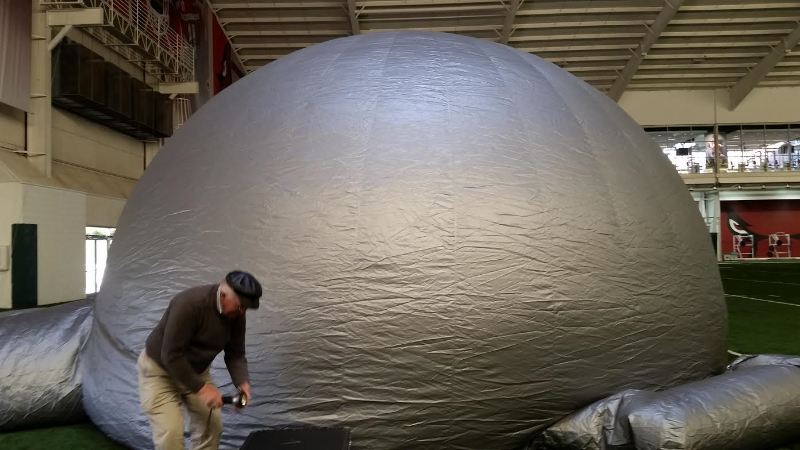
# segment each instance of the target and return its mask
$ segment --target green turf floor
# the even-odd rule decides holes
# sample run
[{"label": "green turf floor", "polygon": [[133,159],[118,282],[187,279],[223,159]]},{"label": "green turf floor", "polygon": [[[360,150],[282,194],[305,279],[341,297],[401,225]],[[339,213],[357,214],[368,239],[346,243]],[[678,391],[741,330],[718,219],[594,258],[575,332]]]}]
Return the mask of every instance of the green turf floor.
[{"label": "green turf floor", "polygon": [[797,331],[800,320],[800,261],[789,263],[765,262],[725,264],[720,264],[720,270],[726,295],[729,317],[729,330],[728,349],[741,353],[776,353],[800,355],[800,335]]},{"label": "green turf floor", "polygon": [[[800,355],[800,334],[797,330],[800,319],[800,261],[794,262],[741,262],[720,264],[720,272],[723,279],[729,315],[729,349],[738,353],[778,353]],[[0,449],[19,450],[33,449],[66,450],[119,449],[124,448],[111,441],[90,424],[76,425],[0,434]],[[784,448],[790,450],[800,450],[800,443]]]},{"label": "green turf floor", "polygon": [[72,425],[50,428],[34,429],[10,433],[0,434],[0,449],[11,450],[119,450],[126,448],[112,441],[90,423]]}]

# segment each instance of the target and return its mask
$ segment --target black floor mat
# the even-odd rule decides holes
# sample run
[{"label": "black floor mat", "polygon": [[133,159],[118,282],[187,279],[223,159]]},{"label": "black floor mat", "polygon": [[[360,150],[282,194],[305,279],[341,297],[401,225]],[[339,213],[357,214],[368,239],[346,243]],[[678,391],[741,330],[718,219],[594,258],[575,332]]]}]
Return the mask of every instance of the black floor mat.
[{"label": "black floor mat", "polygon": [[292,428],[290,429],[268,430],[255,431],[249,435],[240,450],[350,450],[350,434],[348,430],[340,428]]}]

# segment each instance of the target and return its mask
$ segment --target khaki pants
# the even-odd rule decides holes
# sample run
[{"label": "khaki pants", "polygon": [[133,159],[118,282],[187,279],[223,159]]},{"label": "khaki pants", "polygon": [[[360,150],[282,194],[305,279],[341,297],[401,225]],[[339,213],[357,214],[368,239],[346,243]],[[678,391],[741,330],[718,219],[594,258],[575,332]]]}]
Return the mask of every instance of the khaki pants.
[{"label": "khaki pants", "polygon": [[[202,402],[199,396],[176,384],[164,369],[143,350],[137,362],[140,399],[141,405],[150,422],[156,450],[184,450],[184,417],[181,406],[186,407],[190,420],[192,450],[218,450],[222,431],[221,409],[211,409]],[[213,383],[208,370],[200,375],[207,383]]]}]

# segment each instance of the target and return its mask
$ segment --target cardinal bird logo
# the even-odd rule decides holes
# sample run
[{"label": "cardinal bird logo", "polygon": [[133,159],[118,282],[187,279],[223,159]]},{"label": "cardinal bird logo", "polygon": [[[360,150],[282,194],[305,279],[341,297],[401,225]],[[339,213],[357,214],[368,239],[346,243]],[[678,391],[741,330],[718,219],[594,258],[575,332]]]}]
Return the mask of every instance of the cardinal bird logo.
[{"label": "cardinal bird logo", "polygon": [[734,235],[746,236],[747,235],[752,235],[753,255],[758,255],[759,244],[763,241],[767,240],[769,235],[761,234],[752,230],[752,225],[746,221],[735,211],[728,211],[727,214],[728,217],[727,222],[728,227]]}]

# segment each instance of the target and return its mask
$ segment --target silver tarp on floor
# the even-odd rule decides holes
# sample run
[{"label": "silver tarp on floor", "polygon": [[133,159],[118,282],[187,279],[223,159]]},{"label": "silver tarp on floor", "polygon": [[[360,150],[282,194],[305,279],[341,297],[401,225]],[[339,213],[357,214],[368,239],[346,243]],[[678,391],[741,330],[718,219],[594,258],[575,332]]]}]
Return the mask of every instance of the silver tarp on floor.
[{"label": "silver tarp on floor", "polygon": [[77,422],[86,418],[81,402],[82,392],[81,354],[90,330],[93,316],[93,301],[84,300],[50,307],[0,313],[0,431],[7,431],[29,427],[40,427]]},{"label": "silver tarp on floor", "polygon": [[627,414],[637,450],[679,449],[684,450],[747,450],[772,449],[800,439],[800,369],[789,366],[760,366],[746,368],[668,390],[655,397],[652,401]]},{"label": "silver tarp on floor", "polygon": [[[800,440],[800,368],[785,364],[771,355],[761,358],[762,365],[745,367],[714,377],[659,392],[629,390],[613,395],[567,417],[546,430],[529,446],[530,450],[646,450],[752,450],[771,449]],[[778,365],[767,365],[769,361]]]},{"label": "silver tarp on floor", "polygon": [[544,431],[526,450],[635,450],[628,421],[628,413],[635,410],[636,406],[651,399],[655,394],[651,392],[636,390],[626,390],[595,403],[566,417]]}]

